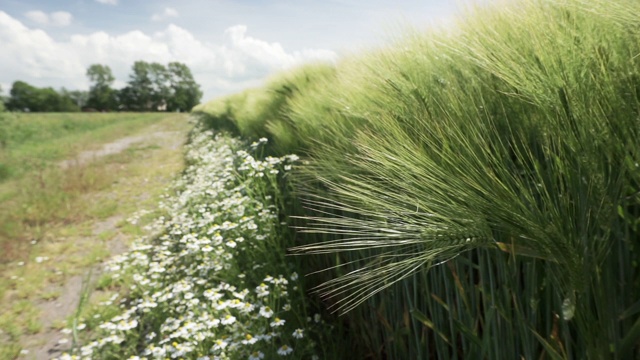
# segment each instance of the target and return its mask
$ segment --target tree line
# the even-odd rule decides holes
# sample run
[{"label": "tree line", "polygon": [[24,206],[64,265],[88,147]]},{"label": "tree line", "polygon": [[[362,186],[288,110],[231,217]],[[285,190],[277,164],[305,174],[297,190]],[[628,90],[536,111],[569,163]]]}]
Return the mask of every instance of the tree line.
[{"label": "tree line", "polygon": [[40,88],[31,85],[23,81],[15,81],[12,86],[7,97],[0,97],[0,104],[4,103],[4,107],[10,111],[53,112],[96,111],[188,111],[200,102],[202,95],[201,87],[195,81],[190,69],[184,63],[172,62],[166,66],[154,62],[136,61],[133,65],[127,86],[121,89],[113,89],[115,79],[109,66],[100,64],[93,64],[87,70],[86,74],[90,82],[90,87],[88,91],[75,90],[69,91],[63,88],[57,91],[50,87]]}]

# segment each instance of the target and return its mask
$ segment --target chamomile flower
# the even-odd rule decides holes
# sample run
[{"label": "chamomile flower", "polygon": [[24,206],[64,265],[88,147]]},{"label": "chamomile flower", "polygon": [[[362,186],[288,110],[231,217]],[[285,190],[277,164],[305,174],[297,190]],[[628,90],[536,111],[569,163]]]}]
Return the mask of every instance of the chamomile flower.
[{"label": "chamomile flower", "polygon": [[214,342],[213,350],[223,350],[228,346],[229,342],[223,339],[219,339]]},{"label": "chamomile flower", "polygon": [[[138,336],[145,344],[138,356],[149,358],[188,358],[204,360],[236,358],[263,359],[276,338],[281,347],[275,350],[281,356],[291,355],[294,349],[289,346],[295,338],[301,357],[307,357],[314,348],[308,344],[305,329],[285,330],[295,316],[299,302],[291,297],[298,295],[293,284],[298,278],[298,273],[266,273],[266,269],[274,269],[269,262],[252,260],[256,247],[264,247],[279,236],[274,232],[281,220],[275,202],[275,194],[253,197],[251,186],[263,186],[296,160],[297,156],[256,158],[248,151],[235,151],[240,145],[239,141],[215,136],[210,132],[196,130],[185,155],[188,166],[176,183],[176,190],[162,200],[161,209],[167,214],[151,223],[150,229],[155,235],[136,240],[130,251],[115,258],[106,265],[113,279],[133,279],[129,298],[117,296],[104,302],[105,306],[119,307],[121,313],[95,318],[103,323],[92,326],[92,332],[101,336],[78,349],[78,355],[84,358],[100,358],[131,336]],[[149,319],[157,312],[162,314],[160,323]],[[287,316],[276,317],[273,309],[282,309]],[[264,280],[259,286],[250,285],[255,278]]]},{"label": "chamomile flower", "polygon": [[221,321],[222,324],[224,325],[228,325],[232,324],[236,321],[236,317],[235,317],[231,315],[226,315]]},{"label": "chamomile flower", "polygon": [[292,353],[294,349],[286,345],[284,345],[278,349],[277,352],[278,354],[282,356],[286,356]]},{"label": "chamomile flower", "polygon": [[251,345],[256,343],[259,339],[260,338],[254,337],[250,334],[246,334],[244,339],[240,342],[245,345]]},{"label": "chamomile flower", "polygon": [[284,325],[286,321],[283,319],[279,319],[281,318],[276,317],[273,322],[270,323],[270,326],[273,327],[277,327],[282,326]]},{"label": "chamomile flower", "polygon": [[270,318],[274,313],[272,309],[271,311],[271,308],[267,306],[262,306],[260,309],[259,314],[265,318]]}]

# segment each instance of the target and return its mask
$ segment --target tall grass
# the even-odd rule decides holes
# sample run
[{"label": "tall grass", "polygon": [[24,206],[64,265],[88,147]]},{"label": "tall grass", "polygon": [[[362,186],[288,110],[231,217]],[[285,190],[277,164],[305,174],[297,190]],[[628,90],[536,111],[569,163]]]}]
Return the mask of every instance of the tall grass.
[{"label": "tall grass", "polygon": [[[280,151],[307,153],[311,162],[299,176],[301,198],[307,206],[305,229],[308,237],[293,251],[314,254],[325,260],[312,269],[331,268],[319,290],[336,310],[347,312],[349,326],[372,357],[385,358],[554,358],[632,358],[640,356],[639,280],[637,262],[639,204],[640,20],[640,4],[634,1],[535,0],[511,2],[500,8],[476,9],[453,28],[430,34],[411,33],[397,46],[345,61],[285,101],[274,102],[286,126],[270,126],[242,135],[273,137]],[[246,94],[243,104],[251,106],[256,90]],[[248,123],[266,122],[258,111]],[[239,124],[234,112],[226,118]]]},{"label": "tall grass", "polygon": [[318,63],[307,65],[289,72],[274,76],[261,88],[249,89],[237,94],[194,107],[193,112],[200,115],[209,126],[221,130],[225,130],[233,134],[256,140],[260,138],[278,138],[278,142],[272,145],[273,150],[281,154],[286,154],[290,150],[300,150],[304,137],[299,137],[301,130],[297,129],[299,123],[291,118],[290,106],[294,99],[303,94],[307,94],[315,88],[316,84],[324,80],[333,78],[336,69],[328,64]]}]

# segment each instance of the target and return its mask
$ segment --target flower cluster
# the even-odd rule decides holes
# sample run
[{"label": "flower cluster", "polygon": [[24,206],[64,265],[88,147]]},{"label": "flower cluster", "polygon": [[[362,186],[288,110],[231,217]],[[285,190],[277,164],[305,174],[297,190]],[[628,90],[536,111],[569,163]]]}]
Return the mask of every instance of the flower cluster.
[{"label": "flower cluster", "polygon": [[[323,323],[307,322],[309,316],[302,287],[294,266],[285,261],[283,246],[275,230],[281,222],[274,202],[278,196],[278,182],[297,160],[296,156],[256,158],[248,151],[240,150],[242,143],[229,137],[214,136],[210,131],[196,132],[187,148],[186,158],[188,166],[173,188],[174,195],[165,197],[160,205],[167,214],[154,222],[155,236],[137,241],[129,252],[114,258],[107,266],[112,278],[129,287],[127,296],[119,300],[114,296],[103,305],[119,304],[120,313],[92,327],[89,338],[83,346],[61,357],[102,358],[111,357],[120,358],[177,359],[182,358],[205,359],[261,359],[265,357],[318,358],[315,354],[318,350],[308,334],[323,327]],[[266,138],[248,148],[256,152]],[[141,214],[136,214],[131,221],[137,221]]]}]

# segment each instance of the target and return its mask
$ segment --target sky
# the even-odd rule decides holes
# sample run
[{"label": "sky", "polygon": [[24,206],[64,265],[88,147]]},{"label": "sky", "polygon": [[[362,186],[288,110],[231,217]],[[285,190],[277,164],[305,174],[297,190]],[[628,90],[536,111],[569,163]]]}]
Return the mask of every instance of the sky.
[{"label": "sky", "polygon": [[388,44],[406,28],[426,29],[433,25],[450,21],[457,12],[454,0],[189,0],[174,1],[162,0],[0,0],[0,84],[6,96],[15,80],[21,80],[35,86],[87,90],[89,85],[85,70],[93,63],[108,65],[117,79],[113,87],[122,88],[128,80],[132,64],[138,60],[166,64],[173,61],[186,63],[204,92],[203,101],[259,85],[271,74],[308,62],[319,61],[335,62],[346,55]]}]

